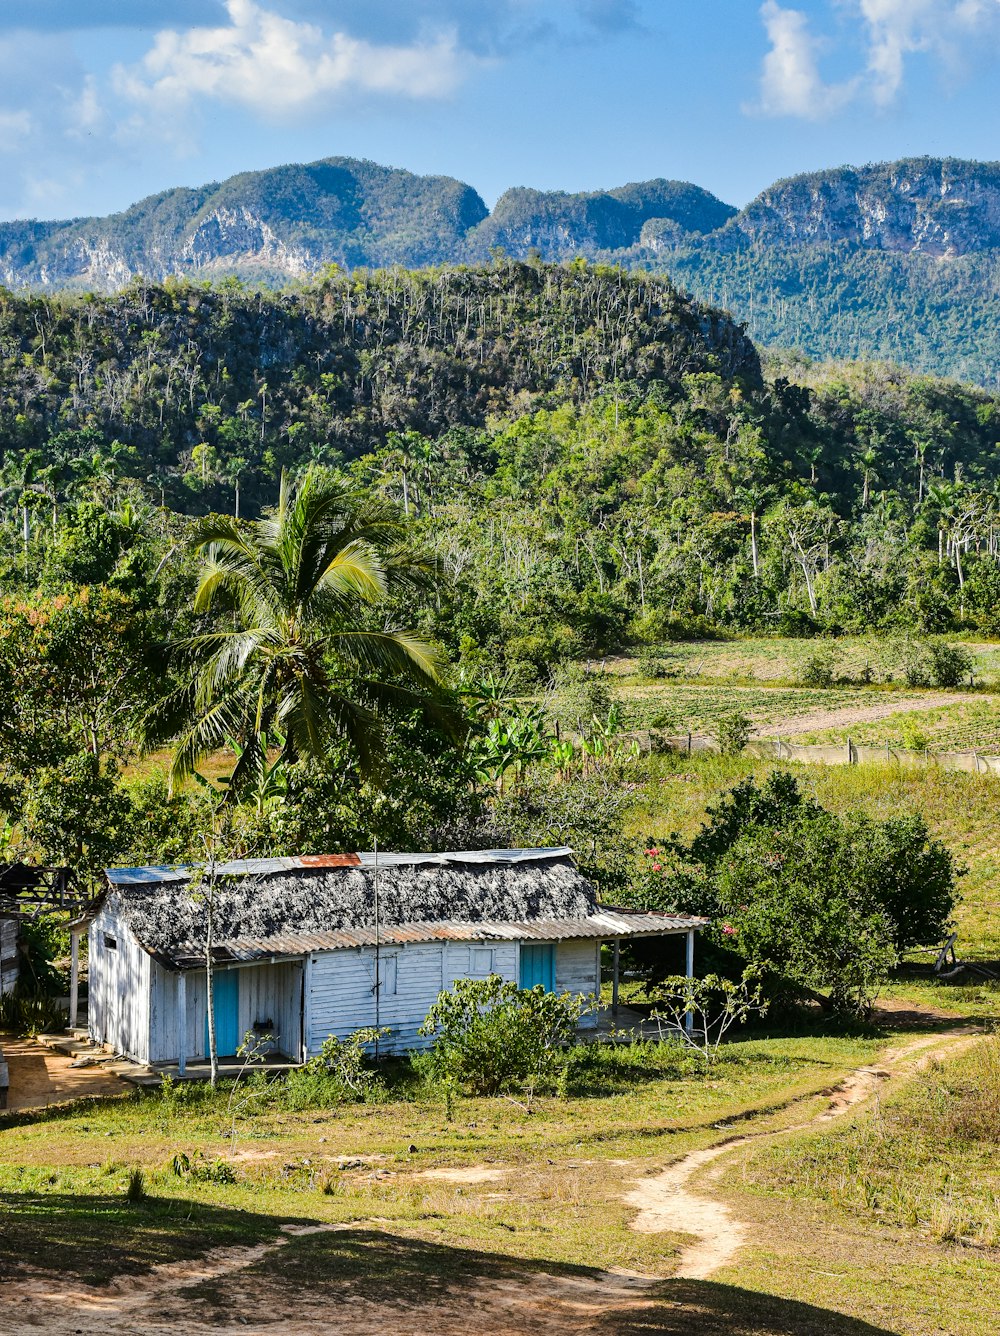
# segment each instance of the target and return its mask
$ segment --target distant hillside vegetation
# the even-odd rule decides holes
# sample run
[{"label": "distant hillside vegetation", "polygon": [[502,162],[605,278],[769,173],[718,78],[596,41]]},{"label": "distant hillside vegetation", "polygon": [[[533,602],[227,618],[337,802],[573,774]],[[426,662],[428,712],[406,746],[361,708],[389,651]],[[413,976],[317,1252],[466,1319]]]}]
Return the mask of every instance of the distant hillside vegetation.
[{"label": "distant hillside vegetation", "polygon": [[174,280],[163,286],[136,281],[115,296],[0,297],[0,465],[16,458],[52,465],[118,443],[118,465],[162,491],[181,509],[207,479],[209,455],[223,462],[219,478],[240,476],[247,501],[253,503],[258,478],[270,497],[276,471],[286,464],[341,464],[375,449],[391,432],[439,436],[452,428],[481,428],[493,416],[515,417],[555,403],[585,402],[614,384],[661,384],[664,393],[677,393],[684,377],[710,372],[752,390],[762,384],[758,353],[732,318],[687,298],[661,277],[577,265],[562,267],[508,261],[488,267],[415,271],[393,269],[362,276],[329,274],[318,284],[293,292],[259,293],[231,284],[212,289]]},{"label": "distant hillside vegetation", "polygon": [[229,274],[266,286],[301,281],[333,262],[347,269],[481,263],[500,250],[512,258],[562,261],[582,257],[673,276],[702,300],[729,308],[765,344],[800,348],[813,357],[890,358],[918,370],[998,384],[1000,375],[1000,164],[929,158],[814,172],[777,182],[739,212],[697,185],[660,179],[589,193],[546,192],[522,187],[505,191],[491,213],[473,188],[452,178],[423,176],[347,158],[242,174],[220,184],[166,191],[108,218],[55,222],[21,221],[0,225],[0,280],[11,288],[115,290],[139,275],[158,282],[173,275],[216,279]]}]

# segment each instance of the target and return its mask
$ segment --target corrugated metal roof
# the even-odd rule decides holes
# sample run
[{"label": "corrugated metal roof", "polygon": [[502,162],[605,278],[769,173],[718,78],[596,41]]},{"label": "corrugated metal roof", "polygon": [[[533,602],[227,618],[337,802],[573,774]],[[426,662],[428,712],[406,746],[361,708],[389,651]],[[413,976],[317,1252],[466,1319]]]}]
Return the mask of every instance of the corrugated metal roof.
[{"label": "corrugated metal roof", "polygon": [[[569,857],[573,851],[568,846],[534,849],[478,850],[441,853],[396,853],[379,851],[377,861],[378,867],[409,866],[437,866],[507,864],[550,861]],[[265,876],[301,870],[318,870],[351,867],[375,867],[376,855],[373,851],[344,854],[245,859],[216,864],[216,874],[222,876]],[[134,885],[185,882],[204,870],[203,866],[169,865],[152,865],[106,869],[106,875],[111,885]]]},{"label": "corrugated metal roof", "polygon": [[[469,942],[534,940],[549,941],[586,939],[609,940],[668,935],[705,927],[709,920],[695,916],[633,913],[599,907],[598,912],[585,918],[475,922],[440,921],[381,927],[377,938],[380,946],[398,946],[439,941]],[[249,961],[272,956],[296,956],[334,949],[374,947],[376,940],[374,927],[284,933],[264,938],[239,938],[219,942],[214,953],[218,960]],[[195,968],[204,964],[203,950],[194,943],[184,943],[172,953],[173,962],[183,968]]]}]

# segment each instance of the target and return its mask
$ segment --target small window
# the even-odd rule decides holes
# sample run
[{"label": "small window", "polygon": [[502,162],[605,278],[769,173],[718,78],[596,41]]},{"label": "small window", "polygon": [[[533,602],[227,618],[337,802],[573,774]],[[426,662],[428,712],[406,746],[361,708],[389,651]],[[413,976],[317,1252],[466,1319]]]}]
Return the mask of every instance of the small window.
[{"label": "small window", "polygon": [[494,967],[494,950],[487,948],[470,948],[470,976],[486,976],[492,974]]},{"label": "small window", "polygon": [[117,950],[117,939],[112,935],[108,933],[103,933],[103,942],[105,950],[112,951]]},{"label": "small window", "polygon": [[380,960],[379,975],[380,993],[382,997],[397,994],[397,956],[382,956]]}]

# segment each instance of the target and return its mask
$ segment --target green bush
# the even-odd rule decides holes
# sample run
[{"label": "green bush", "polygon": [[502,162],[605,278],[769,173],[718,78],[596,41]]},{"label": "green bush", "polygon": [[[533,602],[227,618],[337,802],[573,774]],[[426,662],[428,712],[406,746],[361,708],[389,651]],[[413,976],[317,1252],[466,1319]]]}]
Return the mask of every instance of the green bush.
[{"label": "green bush", "polygon": [[905,678],[908,686],[917,687],[935,686],[941,688],[952,688],[963,685],[971,673],[974,662],[969,651],[962,646],[948,643],[942,640],[932,640],[927,642],[908,642],[904,654],[903,665]]},{"label": "green bush", "polygon": [[760,788],[752,778],[740,783],[708,811],[708,822],[688,845],[673,837],[651,842],[633,892],[639,908],[700,913],[713,920],[705,935],[710,945],[763,970],[771,992],[825,993],[831,1010],[851,1014],[867,1011],[900,953],[913,946],[937,944],[948,934],[957,898],[957,879],[963,872],[947,848],[931,836],[921,815],[905,814],[880,822],[856,811],[836,816],[802,792],[793,776],[776,770]]},{"label": "green bush", "polygon": [[738,710],[720,716],[716,723],[716,737],[723,755],[728,756],[736,756],[743,752],[752,734],[755,730],[750,718]]},{"label": "green bush", "polygon": [[349,1102],[375,1102],[384,1097],[385,1087],[381,1076],[369,1060],[369,1050],[389,1031],[370,1027],[359,1029],[344,1040],[331,1035],[324,1041],[319,1054],[301,1067],[290,1071],[285,1079],[282,1094],[284,1103],[290,1108],[328,1107]]},{"label": "green bush", "polygon": [[944,688],[953,688],[964,684],[972,672],[973,660],[969,651],[962,646],[939,641],[934,641],[928,647],[930,674],[933,685]]},{"label": "green bush", "polygon": [[828,688],[834,685],[836,658],[831,650],[819,650],[810,655],[803,666],[801,677],[803,685],[816,688]]},{"label": "green bush", "polygon": [[654,680],[663,680],[679,677],[679,671],[677,667],[664,653],[661,649],[648,648],[643,650],[639,657],[638,664],[639,675],[644,678]]},{"label": "green bush", "polygon": [[21,1035],[32,1035],[63,1030],[67,1023],[67,1012],[56,1000],[45,992],[17,989],[13,992],[0,997],[0,1028]]},{"label": "green bush", "polygon": [[420,1029],[420,1035],[433,1037],[434,1043],[423,1065],[431,1078],[478,1095],[492,1095],[515,1089],[533,1091],[541,1085],[551,1084],[557,1075],[562,1053],[573,1040],[576,1025],[588,1005],[584,998],[546,992],[541,985],[526,991],[496,974],[484,979],[459,979],[451,989],[440,993]]}]

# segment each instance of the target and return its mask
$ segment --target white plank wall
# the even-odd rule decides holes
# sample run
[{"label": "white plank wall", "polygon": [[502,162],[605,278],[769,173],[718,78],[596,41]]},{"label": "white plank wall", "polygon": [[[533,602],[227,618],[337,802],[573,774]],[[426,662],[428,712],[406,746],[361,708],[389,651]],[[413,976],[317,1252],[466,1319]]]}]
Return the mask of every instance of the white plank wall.
[{"label": "white plank wall", "polygon": [[[240,1042],[257,1021],[271,1021],[270,1031],[274,1036],[273,1051],[297,1061],[301,1057],[302,963],[297,961],[239,967],[239,1034]],[[177,974],[154,963],[152,970],[151,1013],[151,1062],[174,1062],[178,1059]],[[202,971],[186,971],[186,1059],[194,1061],[207,1059],[205,1036],[206,1006],[206,974]]]},{"label": "white plank wall", "polygon": [[[387,1052],[402,1052],[427,1046],[428,1041],[416,1032],[439,993],[462,977],[484,977],[493,971],[516,980],[517,962],[516,943],[477,944],[415,944],[383,949],[380,954],[383,963],[383,977],[390,981],[394,972],[396,993],[383,990],[379,1010],[379,1023],[391,1031],[383,1046]],[[307,978],[309,1055],[315,1055],[328,1035],[344,1038],[357,1029],[376,1024],[374,950],[343,949],[311,956]]]},{"label": "white plank wall", "polygon": [[[119,920],[111,904],[104,907],[89,928],[88,1028],[94,1041],[110,1045],[117,1052],[142,1062],[150,1061],[150,958],[140,946],[125,923]],[[117,942],[114,949],[107,944],[107,937]]]},{"label": "white plank wall", "polygon": [[[597,979],[600,943],[596,943],[592,940],[560,941],[556,949],[556,993],[568,992],[574,995],[581,994],[592,997],[598,993],[598,983]],[[581,1018],[580,1027],[597,1027],[597,1015],[593,1012]]]}]

